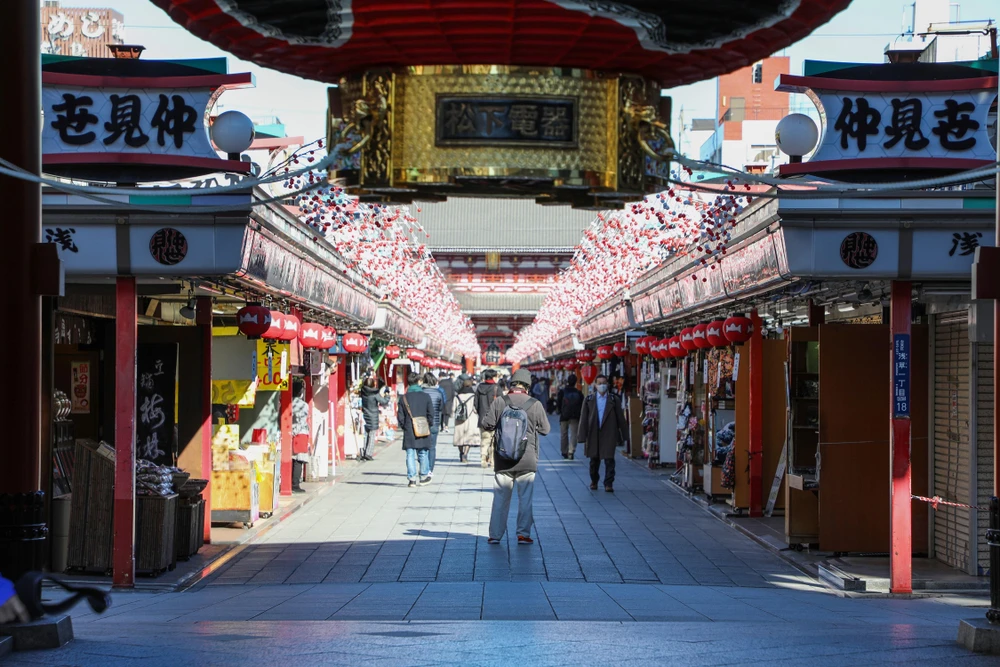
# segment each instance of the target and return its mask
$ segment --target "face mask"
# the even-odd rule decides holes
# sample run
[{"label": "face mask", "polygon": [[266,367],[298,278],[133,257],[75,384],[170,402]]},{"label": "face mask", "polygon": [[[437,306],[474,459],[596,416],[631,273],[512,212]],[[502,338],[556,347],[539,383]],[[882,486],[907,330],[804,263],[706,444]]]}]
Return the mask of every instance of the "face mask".
[{"label": "face mask", "polygon": [[607,393],[608,389],[608,385],[606,384],[600,384],[595,386],[598,393],[604,394]]}]

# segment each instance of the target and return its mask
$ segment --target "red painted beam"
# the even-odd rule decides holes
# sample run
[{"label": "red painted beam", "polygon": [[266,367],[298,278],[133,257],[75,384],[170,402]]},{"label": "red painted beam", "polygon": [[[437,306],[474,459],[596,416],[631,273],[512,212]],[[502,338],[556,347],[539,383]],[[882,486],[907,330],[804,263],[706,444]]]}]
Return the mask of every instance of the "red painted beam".
[{"label": "red painted beam", "polygon": [[890,455],[890,593],[912,593],[912,531],[911,464],[910,376],[912,367],[911,328],[911,283],[906,281],[893,281],[891,289],[891,339],[892,349],[890,411],[891,442]]},{"label": "red painted beam", "polygon": [[136,281],[134,277],[118,277],[116,283],[116,328],[115,399],[115,470],[113,520],[113,586],[120,588],[134,588],[135,574],[134,548],[135,540],[135,437],[137,326]]},{"label": "red painted beam", "polygon": [[346,459],[345,445],[345,432],[349,425],[348,418],[348,404],[349,398],[347,390],[347,368],[345,358],[338,358],[338,364],[334,387],[336,394],[336,402],[337,428],[336,432],[337,446],[337,456],[338,460],[342,461]]},{"label": "red painted beam", "polygon": [[749,489],[750,493],[749,512],[751,517],[763,517],[763,473],[762,468],[763,394],[763,344],[762,329],[763,323],[755,309],[750,313],[753,324],[753,332],[749,345],[749,371],[750,385],[749,408],[749,466],[750,470]]},{"label": "red painted beam", "polygon": [[292,496],[292,388],[293,384],[290,379],[287,390],[280,391],[280,409],[279,422],[281,447],[280,468],[280,496]]},{"label": "red painted beam", "polygon": [[[199,297],[197,301],[196,318],[202,337],[202,399],[200,421],[201,465],[201,477],[211,482],[212,476],[212,367],[212,297]],[[205,516],[203,530],[205,544],[211,544],[211,508],[212,504],[211,493],[212,486],[210,482],[201,493],[205,503]]]}]

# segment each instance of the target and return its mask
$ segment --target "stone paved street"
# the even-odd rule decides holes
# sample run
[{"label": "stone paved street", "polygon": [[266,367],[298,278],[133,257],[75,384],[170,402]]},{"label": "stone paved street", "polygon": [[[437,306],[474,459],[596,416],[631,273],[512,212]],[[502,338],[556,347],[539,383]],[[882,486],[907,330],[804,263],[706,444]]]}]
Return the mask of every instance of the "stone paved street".
[{"label": "stone paved street", "polygon": [[923,599],[841,598],[722,522],[642,468],[619,458],[616,493],[590,492],[585,460],[563,461],[555,434],[545,439],[535,495],[536,545],[520,546],[508,539],[498,547],[486,544],[492,477],[477,464],[461,465],[447,435],[442,437],[434,484],[408,489],[399,445],[380,451],[376,462],[358,465],[330,490],[245,547],[189,591],[168,593],[114,593],[114,606],[101,617],[79,608],[73,615],[77,639],[59,651],[15,654],[6,665],[268,665],[378,664],[383,665],[567,665],[594,664],[773,665],[992,665],[996,659],[969,654],[955,642],[959,619],[982,617],[986,599],[951,595]]},{"label": "stone paved street", "polygon": [[513,539],[517,500],[512,502],[507,538],[499,547],[486,544],[494,476],[478,464],[478,449],[471,452],[476,463],[460,464],[449,434],[440,436],[434,481],[430,486],[408,489],[403,453],[398,445],[390,446],[333,490],[277,527],[209,578],[208,585],[419,582],[526,581],[614,583],[656,583],[676,585],[763,586],[797,577],[798,572],[752,541],[722,523],[642,469],[619,457],[614,494],[589,490],[588,460],[565,461],[559,453],[558,422],[553,418],[553,433],[544,439],[534,496],[535,546],[521,546]]}]

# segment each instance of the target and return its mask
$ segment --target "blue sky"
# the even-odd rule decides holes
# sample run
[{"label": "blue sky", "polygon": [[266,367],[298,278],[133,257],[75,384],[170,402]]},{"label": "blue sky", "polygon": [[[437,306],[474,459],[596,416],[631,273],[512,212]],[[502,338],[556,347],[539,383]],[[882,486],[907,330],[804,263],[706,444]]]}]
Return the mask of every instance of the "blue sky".
[{"label": "blue sky", "polygon": [[[275,115],[287,124],[289,135],[304,135],[309,141],[325,134],[326,85],[275,72],[238,60],[188,33],[148,0],[62,0],[61,5],[68,7],[109,6],[125,15],[126,41],[147,46],[143,58],[230,57],[230,71],[250,71],[256,75],[257,89],[226,92],[221,101],[226,108],[240,109],[252,117]],[[884,48],[902,29],[904,7],[912,3],[899,0],[854,0],[850,7],[809,37],[777,54],[790,56],[792,73],[800,72],[803,59],[864,62],[882,62]],[[711,117],[715,114],[715,83],[711,80],[671,90],[676,114],[683,107],[686,118]],[[963,0],[960,4],[962,21],[1000,17],[1000,2],[996,0]]]}]

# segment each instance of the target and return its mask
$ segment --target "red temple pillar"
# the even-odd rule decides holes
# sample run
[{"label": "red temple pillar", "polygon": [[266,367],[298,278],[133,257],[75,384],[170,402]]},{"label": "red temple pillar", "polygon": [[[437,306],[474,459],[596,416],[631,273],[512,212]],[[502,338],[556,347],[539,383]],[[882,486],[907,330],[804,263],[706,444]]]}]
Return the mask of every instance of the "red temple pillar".
[{"label": "red temple pillar", "polygon": [[135,464],[137,321],[136,282],[135,277],[118,277],[116,282],[115,401],[115,469],[113,519],[113,586],[121,588],[133,588],[135,579],[134,547],[135,543]]},{"label": "red temple pillar", "polygon": [[[212,297],[199,297],[197,301],[196,322],[199,327],[202,338],[202,399],[200,421],[201,461],[201,477],[208,480],[212,479],[212,373]],[[205,544],[211,544],[211,482],[202,490],[202,496],[205,502],[205,517],[203,530]]]},{"label": "red temple pillar", "polygon": [[749,483],[750,498],[749,503],[749,516],[754,517],[763,517],[763,473],[762,468],[763,398],[763,342],[762,331],[763,323],[756,310],[752,310],[751,316],[753,331],[749,344],[749,459],[750,476]]},{"label": "red temple pillar", "polygon": [[347,367],[343,359],[338,358],[338,363],[335,386],[336,396],[336,413],[338,417],[338,425],[336,433],[337,443],[337,454],[338,460],[344,461],[346,457],[345,448],[345,431],[349,424],[348,409],[347,374]]},{"label": "red temple pillar", "polygon": [[893,387],[890,406],[891,445],[890,450],[890,593],[912,593],[912,531],[911,464],[910,379],[911,373],[911,283],[907,281],[893,281],[891,291],[891,328],[892,360],[890,372]]}]

